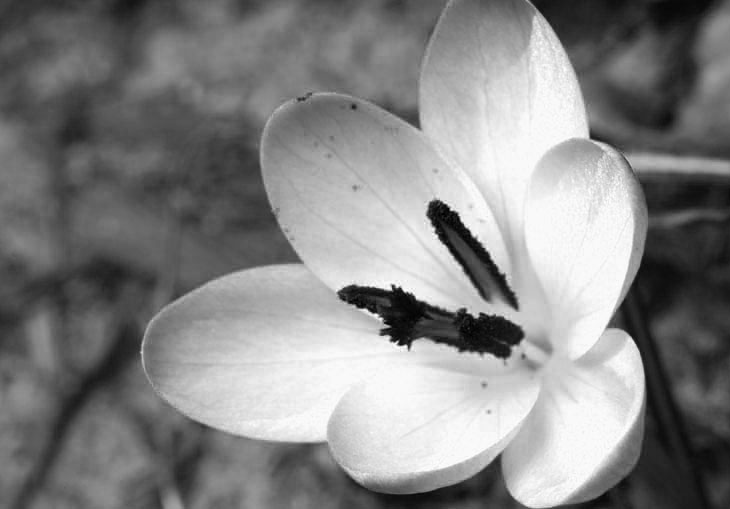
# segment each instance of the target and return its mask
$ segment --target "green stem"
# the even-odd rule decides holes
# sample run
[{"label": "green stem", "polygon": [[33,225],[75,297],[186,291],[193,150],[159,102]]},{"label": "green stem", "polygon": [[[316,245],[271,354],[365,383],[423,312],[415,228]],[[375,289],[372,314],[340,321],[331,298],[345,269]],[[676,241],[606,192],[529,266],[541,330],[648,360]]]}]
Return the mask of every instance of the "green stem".
[{"label": "green stem", "polygon": [[709,509],[709,503],[700,476],[699,469],[695,467],[690,443],[682,417],[671,392],[668,377],[660,358],[655,340],[645,319],[645,309],[636,284],[628,294],[623,305],[624,314],[629,331],[639,347],[645,368],[647,387],[647,395],[650,407],[657,420],[665,442],[687,483],[688,492],[696,502],[692,506],[701,509]]}]

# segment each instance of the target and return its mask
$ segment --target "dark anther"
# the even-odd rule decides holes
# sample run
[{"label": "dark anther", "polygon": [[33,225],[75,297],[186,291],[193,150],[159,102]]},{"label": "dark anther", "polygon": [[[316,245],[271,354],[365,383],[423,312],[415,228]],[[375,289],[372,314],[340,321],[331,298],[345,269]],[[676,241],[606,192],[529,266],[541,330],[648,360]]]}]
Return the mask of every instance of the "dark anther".
[{"label": "dark anther", "polygon": [[518,301],[516,295],[507,282],[505,274],[500,271],[488,252],[466,227],[457,213],[440,200],[433,200],[428,204],[427,216],[431,222],[439,239],[447,248],[451,254],[460,265],[481,296],[485,300],[490,301],[496,292],[504,301],[515,309],[518,309]]},{"label": "dark anther", "polygon": [[504,360],[510,356],[512,347],[518,344],[524,336],[522,329],[502,316],[481,314],[476,317],[461,309],[454,313],[419,300],[412,294],[392,284],[390,291],[373,287],[351,285],[341,289],[338,293],[340,299],[352,305],[378,315],[386,327],[382,328],[379,334],[389,336],[391,342],[410,348],[414,340],[424,337],[435,342],[452,346],[461,352],[487,353]]},{"label": "dark anther", "polygon": [[381,335],[389,335],[393,343],[410,347],[412,342],[416,338],[411,335],[417,324],[428,316],[429,305],[416,299],[413,294],[406,292],[399,287],[392,285],[390,291],[372,287],[350,285],[337,292],[340,299],[359,308],[364,309],[379,316],[387,327],[381,330]]},{"label": "dark anther", "polygon": [[521,328],[503,317],[496,315],[487,315],[481,312],[477,318],[467,313],[463,309],[458,311],[455,325],[457,325],[462,343],[459,351],[476,351],[480,353],[489,353],[499,358],[508,358],[511,352],[511,348],[519,343],[524,336]]}]

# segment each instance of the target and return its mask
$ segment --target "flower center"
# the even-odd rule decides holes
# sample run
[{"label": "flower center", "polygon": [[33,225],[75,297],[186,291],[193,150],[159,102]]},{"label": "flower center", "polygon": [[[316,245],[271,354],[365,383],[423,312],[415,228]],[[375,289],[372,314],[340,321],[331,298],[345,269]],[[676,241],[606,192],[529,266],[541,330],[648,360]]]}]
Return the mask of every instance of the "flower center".
[{"label": "flower center", "polygon": [[416,299],[414,295],[393,284],[389,290],[363,286],[351,285],[339,290],[338,295],[343,301],[380,316],[386,326],[379,334],[389,336],[391,342],[410,348],[414,339],[427,338],[435,342],[452,346],[461,352],[467,351],[482,354],[486,353],[505,359],[510,356],[512,347],[518,344],[524,336],[522,328],[500,316],[481,313],[476,317],[466,312],[464,308],[451,312]]},{"label": "flower center", "polygon": [[[352,305],[378,315],[386,326],[379,331],[381,335],[388,336],[393,343],[410,348],[414,340],[424,338],[454,347],[460,352],[473,352],[481,355],[489,354],[502,359],[510,357],[513,348],[519,344],[525,336],[523,328],[502,316],[480,313],[476,317],[462,308],[452,312],[435,306],[418,299],[412,294],[393,284],[389,290],[352,284],[337,291],[340,299]],[[440,200],[433,200],[428,204],[427,215],[437,236],[461,267],[482,298],[488,302],[498,299],[513,309],[518,310],[518,298],[508,284],[506,277],[499,269],[489,253],[463,223],[457,213]]]}]

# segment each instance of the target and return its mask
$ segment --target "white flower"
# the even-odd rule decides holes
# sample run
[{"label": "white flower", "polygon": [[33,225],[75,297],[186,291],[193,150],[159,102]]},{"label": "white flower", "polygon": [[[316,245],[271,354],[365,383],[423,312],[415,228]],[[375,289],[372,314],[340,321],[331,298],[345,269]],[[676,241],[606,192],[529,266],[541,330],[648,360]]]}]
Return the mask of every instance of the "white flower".
[{"label": "white flower", "polygon": [[281,226],[304,264],[258,267],[215,280],[165,308],[149,325],[142,350],[146,374],[161,396],[191,418],[232,433],[266,440],[328,442],[336,460],[359,484],[390,493],[420,492],[455,483],[474,475],[502,452],[502,467],[508,490],[524,505],[542,507],[586,500],[601,494],[628,473],[638,458],[642,436],[645,394],[642,362],[633,340],[622,330],[605,328],[632,281],[641,258],[647,224],[644,197],[629,165],[613,148],[588,140],[586,115],[575,75],[559,42],[545,20],[525,0],[455,0],[446,8],[428,47],[420,81],[421,132],[368,102],[336,94],[314,94],[285,104],[272,115],[262,136],[261,159],[267,192]]}]

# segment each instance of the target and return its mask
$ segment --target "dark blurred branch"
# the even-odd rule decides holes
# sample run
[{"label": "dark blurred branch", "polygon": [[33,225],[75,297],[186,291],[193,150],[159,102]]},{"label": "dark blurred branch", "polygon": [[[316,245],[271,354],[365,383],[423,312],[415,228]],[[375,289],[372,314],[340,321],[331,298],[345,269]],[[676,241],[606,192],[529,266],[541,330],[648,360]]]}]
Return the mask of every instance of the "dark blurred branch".
[{"label": "dark blurred branch", "polygon": [[116,286],[119,282],[130,277],[144,283],[152,282],[152,274],[142,273],[122,264],[116,260],[101,256],[93,256],[63,268],[57,268],[27,277],[22,285],[9,286],[0,291],[0,317],[3,321],[12,323],[23,318],[26,309],[40,299],[47,298],[55,298],[71,281],[88,281],[105,288]]},{"label": "dark blurred branch", "polygon": [[693,507],[700,509],[709,509],[709,504],[702,481],[699,469],[696,467],[690,441],[687,434],[685,424],[672,394],[668,376],[660,357],[656,342],[646,321],[646,312],[637,283],[628,294],[622,307],[628,330],[636,342],[641,353],[646,375],[647,397],[650,409],[654,414],[658,423],[658,431],[665,444],[669,448],[682,477],[685,481],[688,493],[693,499]]},{"label": "dark blurred branch", "polygon": [[134,479],[133,485],[119,507],[142,507],[168,509],[175,507],[183,508],[187,506],[186,502],[194,493],[198,485],[197,480],[206,450],[208,434],[208,429],[197,423],[188,420],[181,429],[171,429],[159,426],[156,421],[151,421],[146,414],[127,405],[127,410],[132,425],[149,455],[154,471],[143,474],[142,479]]},{"label": "dark blurred branch", "polygon": [[25,509],[30,507],[64,447],[72,425],[78,415],[98,389],[113,381],[138,355],[141,332],[136,320],[126,319],[121,321],[116,329],[111,343],[98,364],[82,377],[77,386],[64,400],[50,426],[39,456],[9,506],[12,509]]},{"label": "dark blurred branch", "polygon": [[[151,487],[151,493],[156,494],[155,501],[162,509],[182,509],[186,506],[185,501],[194,487],[201,459],[204,453],[203,428],[196,424],[192,425],[200,434],[187,442],[180,436],[164,437],[161,445],[156,438],[157,427],[152,423],[148,423],[142,416],[136,415],[135,422],[144,442],[153,457],[153,463],[159,466],[155,480]],[[181,262],[181,252],[183,233],[181,225],[172,207],[168,207],[165,211],[166,234],[157,272],[157,282],[151,305],[155,311],[169,303],[179,290]]]},{"label": "dark blurred branch", "polygon": [[[139,303],[136,299],[122,298],[119,320],[109,347],[101,358],[79,381],[75,390],[65,397],[51,426],[38,458],[17,493],[10,509],[25,509],[30,507],[65,445],[72,423],[94,394],[117,378],[133,360],[138,358],[143,331],[139,324]],[[171,300],[178,288],[180,264],[179,259],[181,232],[173,214],[169,213],[165,222],[164,246],[157,270],[155,291],[151,300],[154,311]],[[44,295],[51,286],[55,293],[62,293],[67,282],[85,273],[91,266],[85,264],[72,268],[68,267],[41,280],[31,289],[29,297]],[[149,278],[145,272],[137,272],[133,269],[127,269],[125,279],[143,283]],[[103,287],[103,272],[92,279]],[[191,460],[186,456],[182,462],[186,467]],[[175,486],[174,482],[159,488]],[[177,474],[173,468],[172,479]]]}]

